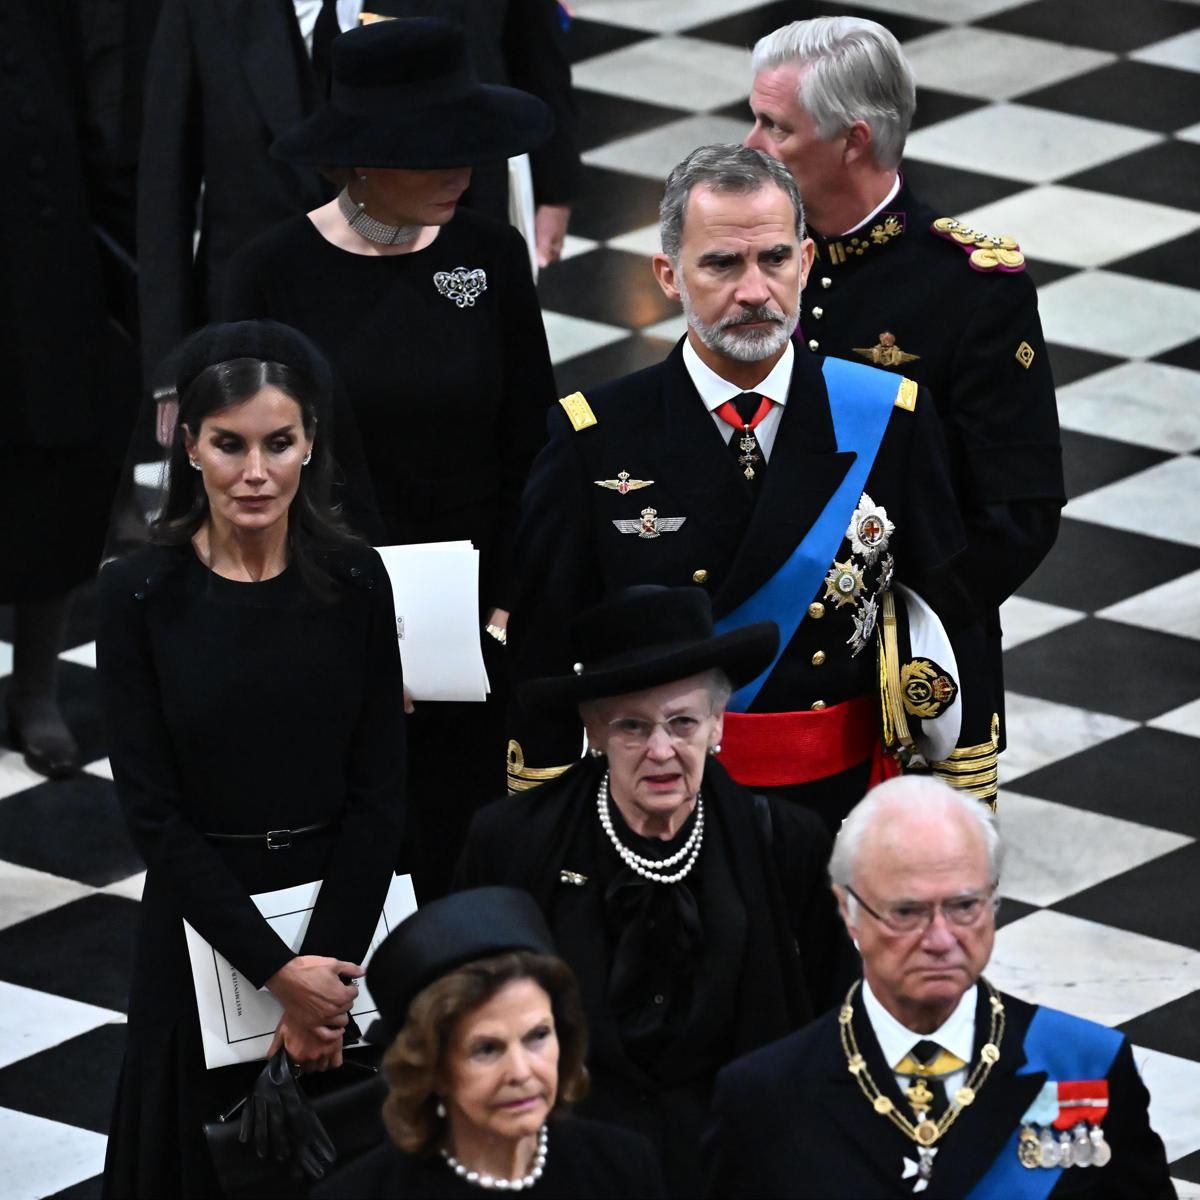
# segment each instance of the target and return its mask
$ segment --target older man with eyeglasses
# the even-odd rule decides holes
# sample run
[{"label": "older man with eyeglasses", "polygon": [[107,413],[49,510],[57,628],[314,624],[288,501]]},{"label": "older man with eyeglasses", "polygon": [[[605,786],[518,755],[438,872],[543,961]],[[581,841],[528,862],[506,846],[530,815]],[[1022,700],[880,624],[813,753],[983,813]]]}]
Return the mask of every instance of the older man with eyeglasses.
[{"label": "older man with eyeglasses", "polygon": [[907,776],[877,786],[847,815],[835,842],[829,869],[841,916],[862,957],[862,979],[852,984],[841,1005],[805,1029],[736,1062],[719,1075],[708,1142],[711,1196],[869,1200],[917,1193],[974,1200],[1041,1200],[1049,1196],[1139,1200],[1174,1196],[1163,1145],[1148,1123],[1148,1097],[1125,1037],[1100,1025],[1001,993],[982,975],[993,949],[1003,848],[990,811],[969,797],[929,777]]}]

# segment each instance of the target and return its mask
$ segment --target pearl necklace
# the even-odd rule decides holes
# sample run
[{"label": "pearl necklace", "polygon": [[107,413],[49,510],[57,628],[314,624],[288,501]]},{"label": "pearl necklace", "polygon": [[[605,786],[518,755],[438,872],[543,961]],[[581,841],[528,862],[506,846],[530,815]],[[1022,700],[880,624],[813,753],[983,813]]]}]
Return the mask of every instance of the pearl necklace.
[{"label": "pearl necklace", "polygon": [[364,202],[354,202],[349,195],[348,188],[344,188],[337,197],[339,212],[352,230],[366,239],[378,244],[387,245],[398,245],[412,243],[419,235],[423,226],[417,225],[391,225],[377,220],[365,212]]},{"label": "pearl necklace", "polygon": [[[697,817],[691,833],[681,849],[668,858],[660,860],[646,858],[638,855],[621,842],[613,826],[609,809],[609,777],[607,771],[600,783],[597,795],[597,806],[600,823],[620,858],[636,873],[651,882],[669,884],[678,882],[687,876],[695,864],[702,844],[704,823],[703,795],[696,793]],[[664,874],[663,870],[684,861],[682,868],[673,874]]]},{"label": "pearl necklace", "polygon": [[480,1173],[469,1169],[444,1147],[440,1149],[441,1156],[454,1173],[468,1183],[488,1190],[517,1191],[531,1189],[543,1175],[548,1151],[548,1128],[544,1123],[538,1131],[537,1145],[532,1168],[525,1176],[512,1180]]}]

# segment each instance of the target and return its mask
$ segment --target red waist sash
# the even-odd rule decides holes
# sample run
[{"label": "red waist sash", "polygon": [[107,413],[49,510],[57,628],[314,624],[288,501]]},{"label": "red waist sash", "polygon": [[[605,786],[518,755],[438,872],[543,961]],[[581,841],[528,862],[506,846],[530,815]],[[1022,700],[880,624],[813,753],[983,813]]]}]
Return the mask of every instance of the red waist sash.
[{"label": "red waist sash", "polygon": [[871,785],[898,773],[898,766],[882,750],[876,699],[865,695],[821,710],[775,713],[725,713],[719,760],[736,782],[748,787],[775,787],[807,783],[833,776],[872,759]]}]

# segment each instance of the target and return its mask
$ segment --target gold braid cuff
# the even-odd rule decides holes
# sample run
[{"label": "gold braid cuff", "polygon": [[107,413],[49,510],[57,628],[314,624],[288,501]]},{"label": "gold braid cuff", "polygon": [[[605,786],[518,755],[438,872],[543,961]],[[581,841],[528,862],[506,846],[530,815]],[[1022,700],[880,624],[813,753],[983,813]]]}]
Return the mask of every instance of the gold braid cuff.
[{"label": "gold braid cuff", "polygon": [[995,745],[991,741],[977,745],[957,748],[945,759],[933,764],[933,774],[955,789],[964,791],[987,803],[995,810],[998,787],[998,755]]},{"label": "gold braid cuff", "polygon": [[569,769],[572,763],[542,768],[526,767],[523,751],[519,742],[510,738],[507,755],[507,770],[508,790],[510,794],[530,790],[559,776]]}]

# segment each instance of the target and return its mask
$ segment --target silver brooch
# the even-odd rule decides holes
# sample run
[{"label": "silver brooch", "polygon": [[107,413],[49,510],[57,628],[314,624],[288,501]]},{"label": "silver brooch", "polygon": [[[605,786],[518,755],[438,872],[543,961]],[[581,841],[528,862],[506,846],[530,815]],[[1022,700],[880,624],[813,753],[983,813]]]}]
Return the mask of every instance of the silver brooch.
[{"label": "silver brooch", "polygon": [[435,285],[440,294],[452,300],[460,308],[474,306],[476,300],[487,288],[486,272],[481,268],[468,269],[464,267],[457,267],[450,272],[440,271],[433,276]]}]

